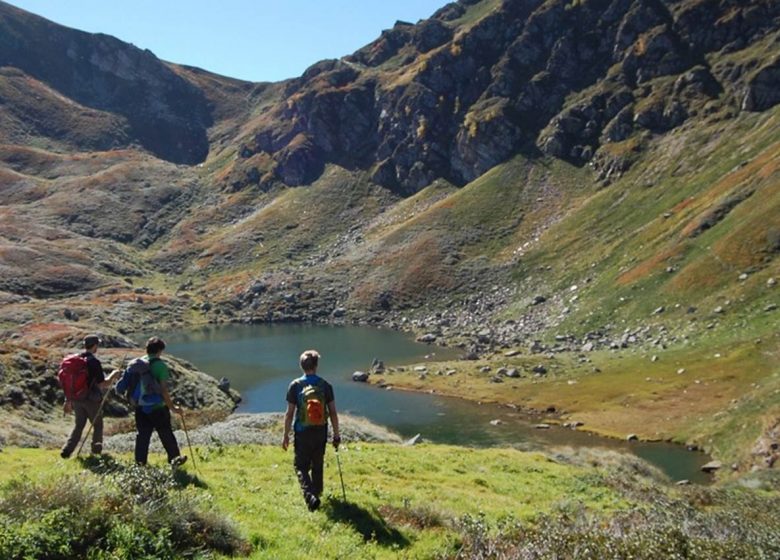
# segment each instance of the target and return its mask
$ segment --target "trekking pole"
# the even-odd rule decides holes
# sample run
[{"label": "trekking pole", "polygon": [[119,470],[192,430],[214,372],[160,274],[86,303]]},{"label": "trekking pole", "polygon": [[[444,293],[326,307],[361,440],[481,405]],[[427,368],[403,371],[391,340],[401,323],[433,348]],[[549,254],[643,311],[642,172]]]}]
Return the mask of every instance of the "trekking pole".
[{"label": "trekking pole", "polygon": [[[81,443],[77,452],[77,457],[80,456],[83,447],[89,437],[93,427],[94,423],[100,415],[105,404],[109,396],[113,389],[113,386],[107,390],[102,399],[98,409],[95,415],[91,420],[90,425],[84,438]],[[127,356],[126,352],[120,363],[120,370]]]},{"label": "trekking pole", "polygon": [[183,431],[184,431],[190,453],[191,457],[192,455],[193,466],[198,474],[202,477],[203,476],[198,467],[193,449],[191,443],[188,431],[187,429],[183,410],[181,410],[180,413],[182,424]]},{"label": "trekking pole", "polygon": [[335,452],[341,484],[343,497],[343,500],[346,504],[346,496],[341,465],[340,460],[338,449],[336,449]]}]

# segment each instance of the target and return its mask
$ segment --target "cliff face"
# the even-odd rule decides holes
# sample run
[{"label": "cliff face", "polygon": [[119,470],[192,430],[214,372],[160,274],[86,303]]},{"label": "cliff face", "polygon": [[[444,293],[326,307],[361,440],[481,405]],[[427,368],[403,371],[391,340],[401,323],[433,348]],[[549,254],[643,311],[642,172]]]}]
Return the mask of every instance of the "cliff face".
[{"label": "cliff face", "polygon": [[307,184],[320,175],[326,162],[369,171],[374,182],[409,194],[442,177],[462,186],[516,153],[547,154],[581,165],[592,161],[605,177],[626,167],[599,151],[604,145],[623,141],[642,132],[664,133],[695,117],[768,109],[780,101],[778,43],[780,4],[768,1],[554,0],[485,1],[452,3],[417,25],[399,22],[375,41],[345,59],[319,62],[287,85],[281,100],[258,122],[252,134],[244,138],[241,154],[246,160],[259,153],[271,155],[273,163],[253,175],[294,185]]},{"label": "cliff face", "polygon": [[[6,142],[21,143],[36,137],[61,142],[76,150],[100,150],[137,144],[162,159],[177,163],[193,164],[204,160],[209,149],[206,131],[212,123],[210,108],[203,93],[150,53],[106,35],[86,33],[63,27],[0,2],[0,91],[15,102],[5,108],[3,133]],[[34,90],[36,101],[25,97],[24,91]]]},{"label": "cliff face", "polygon": [[[625,171],[631,162],[601,148],[645,134],[661,134],[697,117],[727,117],[741,111],[763,111],[780,102],[778,43],[780,5],[774,1],[686,0],[462,0],[443,7],[430,18],[414,24],[399,22],[369,45],[340,60],[326,60],[313,65],[301,77],[272,87],[254,117],[233,138],[241,158],[225,181],[233,189],[279,182],[289,185],[308,184],[320,177],[327,163],[367,171],[374,182],[404,194],[414,193],[441,177],[461,186],[517,153],[550,155],[580,165],[591,163],[606,181]],[[175,69],[148,52],[107,36],[77,32],[0,3],[0,93],[7,100],[0,128],[8,143],[23,144],[44,138],[73,150],[98,150],[139,145],[163,160],[190,164],[204,161],[210,150],[208,130],[220,118],[257,93],[219,78],[208,81],[195,73]],[[209,82],[224,92],[230,86],[243,94],[217,98]]]}]

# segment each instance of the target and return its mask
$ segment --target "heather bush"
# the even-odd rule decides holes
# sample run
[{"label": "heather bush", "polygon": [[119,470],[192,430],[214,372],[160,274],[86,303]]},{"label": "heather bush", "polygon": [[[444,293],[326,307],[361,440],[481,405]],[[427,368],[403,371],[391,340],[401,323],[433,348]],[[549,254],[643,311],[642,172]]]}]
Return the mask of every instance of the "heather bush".
[{"label": "heather bush", "polygon": [[94,475],[86,472],[41,482],[23,478],[12,481],[3,488],[0,504],[0,558],[11,560],[37,558],[64,560],[86,558],[90,560],[171,559],[195,554],[206,555],[211,551],[229,555],[249,553],[250,548],[232,523],[213,509],[207,498],[189,491],[179,478],[167,470],[141,466],[124,467],[115,463],[87,465],[98,473]]}]

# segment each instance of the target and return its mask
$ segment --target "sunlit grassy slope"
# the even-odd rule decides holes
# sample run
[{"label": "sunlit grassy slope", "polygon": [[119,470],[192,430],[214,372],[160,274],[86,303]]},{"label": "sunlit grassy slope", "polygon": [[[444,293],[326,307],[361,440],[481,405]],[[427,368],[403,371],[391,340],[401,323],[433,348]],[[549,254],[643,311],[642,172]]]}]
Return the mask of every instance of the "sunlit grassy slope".
[{"label": "sunlit grassy slope", "polygon": [[[207,504],[237,524],[239,532],[251,546],[250,558],[299,558],[315,555],[321,558],[442,558],[467,557],[503,549],[516,556],[524,548],[547,559],[563,551],[573,557],[589,548],[595,555],[622,552],[638,559],[686,548],[689,558],[707,558],[711,552],[721,558],[737,558],[739,553],[770,555],[778,550],[776,522],[769,513],[778,501],[777,493],[760,489],[772,484],[770,479],[756,477],[745,482],[754,489],[736,487],[719,489],[669,487],[635,460],[592,451],[583,456],[561,453],[551,456],[507,450],[481,450],[429,445],[412,447],[358,443],[346,445],[339,453],[347,501],[343,501],[336,457],[329,448],[326,457],[325,495],[322,508],[313,514],[304,507],[291,466],[291,453],[265,446],[217,447],[197,450],[198,470],[190,463],[171,491],[192,504]],[[41,497],[56,491],[61,516],[69,516],[66,497],[49,483],[90,486],[114,484],[116,475],[127,478],[129,457],[90,462],[61,461],[53,450],[6,448],[0,455],[0,519],[4,523],[21,523],[14,537],[45,550],[47,539],[62,545],[56,553],[68,559],[68,540],[61,535],[46,536],[49,505],[5,502],[11,479],[31,486]],[[132,558],[132,547],[114,550],[112,558]],[[22,520],[13,517],[30,506],[39,514]],[[107,545],[96,540],[94,552]]]},{"label": "sunlit grassy slope", "polygon": [[[780,371],[776,282],[780,274],[780,172],[780,131],[777,110],[771,115],[748,115],[736,121],[710,123],[707,127],[680,130],[658,142],[649,141],[647,153],[623,178],[600,188],[586,171],[517,159],[500,167],[392,229],[383,240],[385,246],[420,239],[420,231],[437,231],[437,238],[457,243],[462,267],[471,259],[488,267],[506,263],[512,270],[511,281],[496,272],[496,281],[518,288],[513,302],[498,314],[500,318],[518,320],[531,314],[543,316],[547,327],[532,336],[552,345],[560,334],[583,340],[590,330],[610,333],[612,340],[643,327],[650,334],[639,344],[623,350],[505,358],[500,351],[484,362],[441,364],[440,371],[454,368],[465,375],[419,378],[416,374],[385,376],[386,383],[544,409],[552,406],[591,429],[620,437],[632,432],[646,438],[666,438],[700,444],[728,461],[748,464],[755,440],[777,423],[780,412]],[[518,367],[527,377],[498,385],[490,382],[495,373],[478,373],[482,365]],[[533,377],[532,368],[542,362],[552,373],[545,378]],[[468,237],[490,219],[495,219],[489,233]],[[530,305],[536,293],[548,298],[541,308]],[[415,261],[399,257],[400,267]]]}]

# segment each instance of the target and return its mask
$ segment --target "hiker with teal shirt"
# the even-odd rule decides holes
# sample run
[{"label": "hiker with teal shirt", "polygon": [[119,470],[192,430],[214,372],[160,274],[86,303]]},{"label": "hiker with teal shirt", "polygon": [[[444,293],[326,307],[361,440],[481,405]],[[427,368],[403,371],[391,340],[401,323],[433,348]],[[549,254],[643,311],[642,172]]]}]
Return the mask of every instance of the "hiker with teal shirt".
[{"label": "hiker with teal shirt", "polygon": [[320,354],[315,350],[306,350],[300,357],[299,363],[304,375],[290,382],[286,396],[287,404],[282,445],[284,450],[288,449],[290,432],[294,428],[294,465],[306,504],[311,512],[320,507],[320,499],[323,489],[323,477],[324,457],[327,441],[327,421],[330,416],[333,428],[333,445],[336,450],[340,444],[339,425],[332,386],[316,374]]},{"label": "hiker with teal shirt", "polygon": [[165,342],[156,336],[147,341],[146,348],[147,356],[131,362],[117,386],[117,392],[129,392],[129,400],[135,405],[135,417],[137,433],[135,447],[135,461],[139,464],[146,464],[152,433],[156,431],[166,452],[168,461],[173,466],[179,466],[187,460],[186,456],[181,455],[178,444],[172,429],[170,412],[182,413],[182,409],[172,402],[167,386],[167,381],[170,377],[169,369],[160,356],[165,348]]}]

